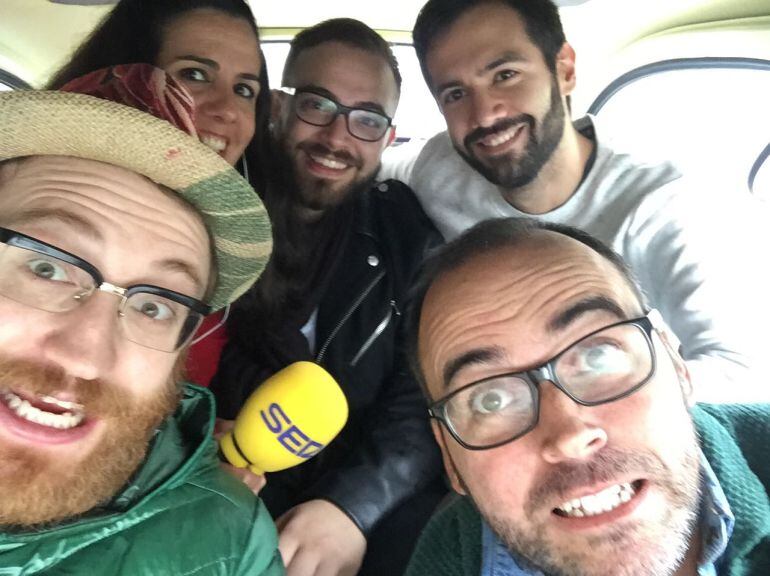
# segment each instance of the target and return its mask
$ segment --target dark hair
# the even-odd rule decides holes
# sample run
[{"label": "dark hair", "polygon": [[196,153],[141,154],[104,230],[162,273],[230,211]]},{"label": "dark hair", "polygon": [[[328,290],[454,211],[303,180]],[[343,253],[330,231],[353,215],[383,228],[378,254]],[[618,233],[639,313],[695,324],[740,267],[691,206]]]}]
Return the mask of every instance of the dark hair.
[{"label": "dark hair", "polygon": [[476,225],[461,235],[437,250],[425,260],[410,290],[405,318],[407,356],[411,370],[425,393],[426,398],[431,399],[420,365],[418,351],[418,335],[421,311],[427,292],[439,277],[460,267],[466,263],[483,254],[506,247],[513,247],[525,241],[538,232],[546,231],[569,237],[585,245],[608,261],[620,272],[642,307],[646,307],[645,297],[629,267],[619,255],[600,241],[584,231],[566,225],[546,222],[532,218],[512,217],[486,220]]},{"label": "dark hair", "polygon": [[446,31],[466,11],[483,4],[498,4],[509,8],[517,12],[524,22],[525,30],[530,39],[539,49],[544,57],[546,64],[553,74],[556,70],[556,56],[566,40],[557,7],[551,0],[428,0],[419,13],[412,34],[415,49],[425,81],[432,90],[432,83],[427,66],[427,54],[435,40]]},{"label": "dark hair", "polygon": [[337,18],[324,21],[312,27],[303,30],[295,36],[291,43],[291,47],[284,66],[283,81],[286,84],[299,54],[303,51],[328,42],[339,42],[381,57],[386,61],[392,72],[399,92],[402,80],[399,70],[399,66],[390,46],[385,39],[364,23],[354,19],[346,18]]},{"label": "dark hair", "polygon": [[[99,69],[119,64],[140,63],[156,64],[166,27],[177,18],[193,10],[204,9],[216,10],[247,22],[259,41],[257,23],[247,3],[243,0],[120,0],[79,47],[68,62],[52,76],[47,85],[47,89],[57,89],[74,79]],[[270,110],[270,90],[264,57],[260,51],[262,65],[259,78],[260,90],[256,103],[256,135],[245,151],[249,169],[256,178],[252,180],[259,191],[264,185],[262,163],[263,152],[268,150],[267,135]]]}]

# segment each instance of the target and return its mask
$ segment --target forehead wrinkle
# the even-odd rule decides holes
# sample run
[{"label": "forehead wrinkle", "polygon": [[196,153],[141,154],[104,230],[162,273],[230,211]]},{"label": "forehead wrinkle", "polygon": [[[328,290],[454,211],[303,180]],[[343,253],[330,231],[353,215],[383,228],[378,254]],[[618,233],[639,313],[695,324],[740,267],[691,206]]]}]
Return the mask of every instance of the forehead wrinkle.
[{"label": "forehead wrinkle", "polygon": [[[482,293],[472,290],[476,280],[472,275],[462,276],[457,283],[453,283],[453,272],[462,273],[462,267],[438,278],[427,292],[419,327],[419,347],[423,351],[429,340],[431,345],[439,349],[430,350],[433,354],[434,374],[439,375],[444,374],[444,369],[438,366],[445,363],[439,358],[455,358],[468,351],[468,343],[488,334],[490,329],[498,323],[492,319],[499,316],[507,307],[502,298],[490,297],[488,288]],[[463,292],[462,307],[458,306],[455,295],[471,286],[470,294]],[[487,361],[508,362],[507,354],[496,354],[493,358]],[[511,280],[497,291],[506,293],[509,287],[514,281]],[[500,349],[501,353],[508,350]]]},{"label": "forehead wrinkle", "polygon": [[[112,191],[106,194],[100,193],[105,189],[100,186],[87,186],[97,194],[89,194],[76,190],[69,189],[65,191],[68,199],[55,194],[53,190],[51,194],[39,194],[35,200],[46,206],[56,207],[63,206],[61,211],[68,212],[66,204],[73,204],[79,207],[77,211],[89,213],[91,218],[96,222],[104,222],[107,226],[94,226],[97,230],[99,227],[124,229],[130,225],[141,228],[146,228],[148,223],[156,226],[152,232],[186,248],[190,241],[186,238],[171,238],[178,235],[184,235],[183,228],[192,223],[192,218],[185,224],[180,223],[180,219],[171,219],[167,217],[169,213],[156,211],[143,202],[123,194],[117,194]],[[189,212],[181,204],[177,204],[180,212]]]},{"label": "forehead wrinkle", "polygon": [[90,221],[66,209],[46,208],[42,207],[23,210],[19,213],[13,215],[12,219],[8,223],[13,226],[51,222],[58,222],[77,229],[79,233],[83,234],[95,242],[99,242],[103,241],[103,237],[98,228],[93,225]]},{"label": "forehead wrinkle", "polygon": [[[554,314],[581,300],[603,297],[618,303],[628,310],[631,291],[615,269],[600,256],[576,243],[554,253],[560,245],[549,241],[544,244],[531,243],[515,247],[493,250],[439,276],[426,294],[419,331],[421,356],[426,359],[427,345],[431,346],[433,375],[441,375],[442,359],[458,357],[469,350],[482,347],[472,345],[481,341],[484,346],[505,341],[505,353],[494,360],[511,369],[525,368],[547,359],[563,345],[573,340],[569,327],[554,334],[546,328]],[[511,335],[511,325],[525,327],[527,331]],[[522,358],[520,348],[535,352],[531,357]],[[500,262],[508,262],[507,269],[501,270]],[[516,350],[512,345],[513,341],[518,343]]]},{"label": "forehead wrinkle", "polygon": [[[208,239],[202,219],[195,211],[173,192],[136,173],[121,169],[128,178],[120,178],[114,173],[94,173],[88,166],[99,163],[79,159],[78,166],[72,170],[60,168],[61,162],[67,161],[60,157],[51,157],[48,162],[29,163],[31,169],[17,171],[11,184],[16,190],[6,202],[16,201],[15,205],[0,210],[6,220],[14,218],[18,214],[40,211],[70,213],[77,219],[88,223],[103,236],[106,230],[121,230],[127,235],[126,228],[135,227],[139,230],[150,229],[152,234],[175,245],[178,251],[189,255],[190,262],[180,261],[184,267],[193,268],[199,257],[191,241],[199,236],[199,227],[206,244],[199,246],[208,260]],[[142,187],[135,197],[132,193],[132,186]],[[145,186],[154,187],[154,193],[150,196]],[[38,166],[42,166],[45,171],[41,177]],[[200,273],[190,276],[200,278]],[[0,194],[0,203],[5,199]]]}]

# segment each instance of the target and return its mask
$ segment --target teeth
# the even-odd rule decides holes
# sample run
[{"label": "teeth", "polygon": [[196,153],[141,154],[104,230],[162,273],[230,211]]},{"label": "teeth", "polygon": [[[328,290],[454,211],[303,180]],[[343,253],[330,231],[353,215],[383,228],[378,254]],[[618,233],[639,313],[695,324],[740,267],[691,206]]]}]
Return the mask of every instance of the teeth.
[{"label": "teeth", "polygon": [[345,168],[348,166],[344,163],[328,157],[322,156],[310,155],[311,159],[317,163],[323,166],[331,169],[340,170]]},{"label": "teeth", "polygon": [[222,152],[226,148],[227,142],[223,139],[215,136],[209,135],[200,135],[200,141],[205,145],[211,148],[217,152]]},{"label": "teeth", "polygon": [[520,126],[515,126],[500,133],[494,134],[485,138],[480,143],[485,146],[490,147],[498,146],[507,142],[513,138],[517,132]]},{"label": "teeth", "polygon": [[[61,414],[56,414],[39,409],[10,391],[5,391],[0,394],[9,408],[19,417],[40,425],[63,430],[73,428],[80,424],[84,418],[83,413],[67,411]],[[43,401],[51,404],[55,404],[69,410],[79,405],[69,402],[62,401],[49,397],[42,397]]]},{"label": "teeth", "polygon": [[62,400],[49,396],[41,396],[39,399],[47,404],[55,405],[63,409],[68,410],[83,410],[83,405],[76,403]]},{"label": "teeth", "polygon": [[593,516],[613,510],[622,504],[630,501],[636,492],[631,483],[622,483],[624,484],[614,485],[598,493],[570,500],[560,505],[557,509],[561,511],[564,515],[571,517],[586,517]]}]

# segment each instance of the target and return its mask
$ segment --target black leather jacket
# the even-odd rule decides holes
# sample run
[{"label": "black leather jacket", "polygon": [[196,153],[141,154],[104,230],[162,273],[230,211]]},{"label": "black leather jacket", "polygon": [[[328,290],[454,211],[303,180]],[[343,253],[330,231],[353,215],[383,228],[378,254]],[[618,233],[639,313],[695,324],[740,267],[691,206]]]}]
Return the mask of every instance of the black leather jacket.
[{"label": "black leather jacket", "polygon": [[[349,404],[349,420],[339,436],[315,458],[295,468],[267,475],[267,487],[260,493],[275,518],[300,502],[318,498],[331,501],[348,514],[366,536],[379,520],[440,476],[440,456],[429,426],[425,402],[416,382],[410,373],[403,353],[402,314],[409,285],[426,251],[440,243],[440,236],[425,215],[412,191],[400,182],[391,180],[376,185],[368,192],[360,195],[355,214],[355,228],[318,309],[316,329],[316,360],[333,375],[345,393]],[[216,379],[218,390],[227,382],[249,383],[255,367],[231,343],[225,348]]]}]

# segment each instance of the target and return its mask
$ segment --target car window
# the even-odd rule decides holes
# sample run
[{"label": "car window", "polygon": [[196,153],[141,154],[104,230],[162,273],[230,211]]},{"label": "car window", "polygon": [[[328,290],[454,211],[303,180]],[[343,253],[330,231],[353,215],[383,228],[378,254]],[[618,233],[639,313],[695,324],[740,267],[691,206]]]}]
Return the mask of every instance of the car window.
[{"label": "car window", "polygon": [[28,84],[19,78],[12,74],[4,70],[0,69],[0,91],[6,91],[11,90],[18,89],[31,88]]},{"label": "car window", "polygon": [[680,66],[660,66],[661,71],[656,71],[653,65],[645,75],[628,74],[629,83],[616,82],[616,91],[605,100],[601,98],[591,107],[618,147],[648,157],[671,159],[686,173],[695,174],[730,191],[749,193],[749,175],[760,153],[770,141],[770,60],[763,66],[749,60],[746,67],[741,67],[739,62],[725,62],[723,66],[710,59],[707,67],[699,67],[698,62]]}]

